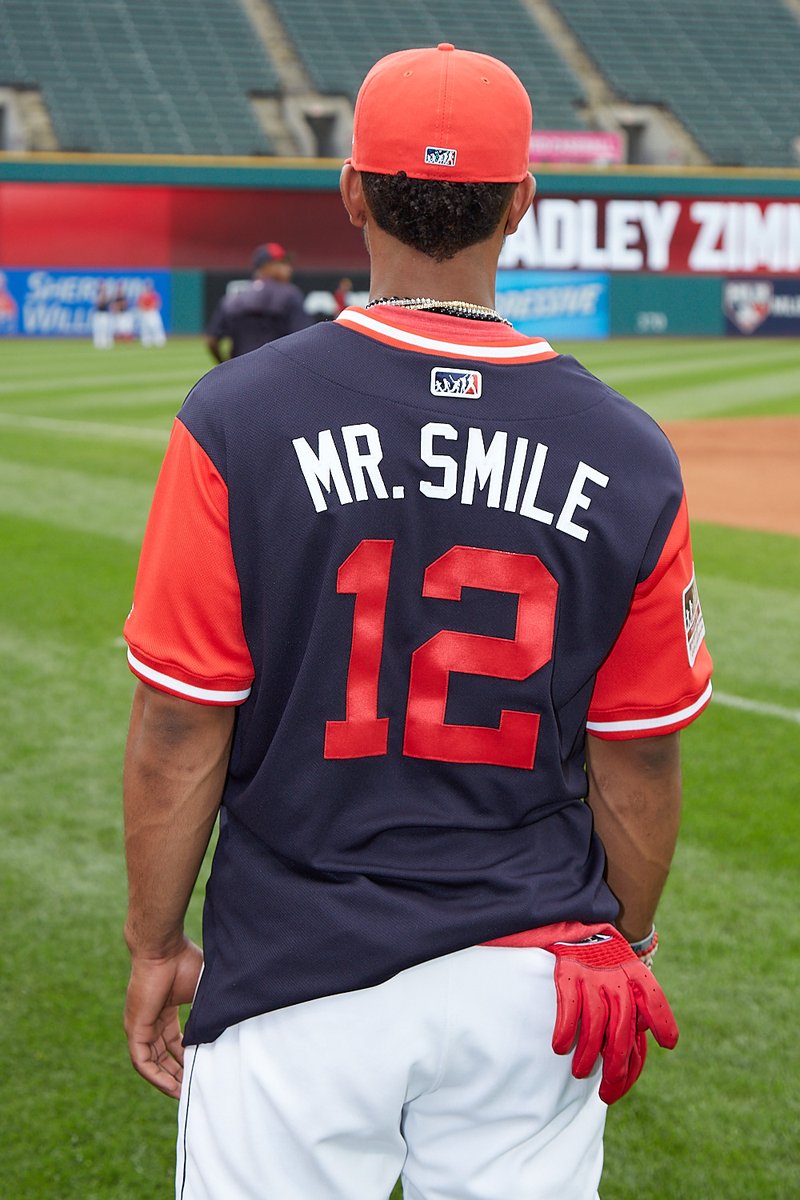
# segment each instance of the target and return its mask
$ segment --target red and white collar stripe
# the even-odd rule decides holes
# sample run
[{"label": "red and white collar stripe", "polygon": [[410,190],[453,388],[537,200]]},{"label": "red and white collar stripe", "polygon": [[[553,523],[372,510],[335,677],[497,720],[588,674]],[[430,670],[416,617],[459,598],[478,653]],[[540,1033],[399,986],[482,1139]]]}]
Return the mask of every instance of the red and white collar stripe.
[{"label": "red and white collar stripe", "polygon": [[456,337],[442,338],[441,331],[452,335],[463,333],[466,323],[463,318],[451,318],[419,310],[397,309],[387,313],[388,306],[381,307],[379,317],[354,306],[345,309],[336,318],[337,323],[395,348],[410,349],[426,354],[494,363],[527,363],[544,361],[559,356],[545,339],[537,338],[530,339],[505,326],[490,327],[486,322],[469,321],[469,333],[476,341],[469,343],[458,341]]}]

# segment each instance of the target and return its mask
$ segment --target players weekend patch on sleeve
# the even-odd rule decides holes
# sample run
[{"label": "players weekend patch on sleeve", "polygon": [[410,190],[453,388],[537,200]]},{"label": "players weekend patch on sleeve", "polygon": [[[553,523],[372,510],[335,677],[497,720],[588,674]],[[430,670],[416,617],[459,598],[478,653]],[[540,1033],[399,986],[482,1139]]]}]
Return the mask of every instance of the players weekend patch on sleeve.
[{"label": "players weekend patch on sleeve", "polygon": [[683,594],[683,612],[689,665],[693,666],[705,635],[704,623],[694,571],[692,577]]}]

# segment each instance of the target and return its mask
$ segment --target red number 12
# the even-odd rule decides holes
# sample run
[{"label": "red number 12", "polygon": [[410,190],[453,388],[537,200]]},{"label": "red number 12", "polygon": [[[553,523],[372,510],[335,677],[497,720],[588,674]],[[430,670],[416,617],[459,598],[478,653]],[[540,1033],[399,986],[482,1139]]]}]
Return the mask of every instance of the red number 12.
[{"label": "red number 12", "polygon": [[[445,719],[450,672],[522,681],[546,664],[551,658],[558,584],[536,556],[455,545],[425,570],[422,596],[460,601],[463,586],[518,595],[515,638],[509,639],[442,630],[412,653],[403,753],[411,757],[459,763],[484,763],[531,769],[534,763],[540,716],[536,713],[502,710],[497,727],[448,724]],[[341,566],[337,576],[337,593],[356,593],[352,643],[347,681],[345,721],[326,721],[325,757],[338,759],[380,755],[387,753],[389,719],[377,716],[378,691],[393,541],[363,540]]]}]

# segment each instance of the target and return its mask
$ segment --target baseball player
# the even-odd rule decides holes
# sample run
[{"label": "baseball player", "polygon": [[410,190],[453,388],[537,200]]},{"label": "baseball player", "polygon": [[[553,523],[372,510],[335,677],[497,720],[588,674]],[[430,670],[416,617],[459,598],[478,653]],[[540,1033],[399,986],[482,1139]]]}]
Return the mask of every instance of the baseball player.
[{"label": "baseball player", "polygon": [[306,328],[311,322],[304,310],[304,298],[299,288],[291,282],[292,266],[288,253],[280,243],[270,242],[257,247],[252,256],[252,279],[248,286],[226,294],[218,303],[206,330],[206,341],[213,358],[220,363],[224,360],[223,341],[231,358],[247,353],[278,338]]},{"label": "baseball player", "polygon": [[[129,663],[137,678],[125,766],[126,842],[130,895],[126,934],[132,957],[125,1023],[134,1067],[161,1092],[180,1098],[176,1195],[188,1199],[384,1200],[401,1174],[406,1200],[586,1200],[597,1196],[606,1108],[632,1086],[644,1066],[648,1030],[670,1048],[679,1031],[651,970],[655,913],[677,837],[680,802],[679,734],[710,700],[710,674],[679,463],[654,421],[543,339],[520,335],[493,308],[497,255],[531,203],[529,98],[502,62],[445,44],[382,58],[365,79],[356,105],[352,156],[341,171],[343,205],[370,248],[371,301],[215,369],[193,389],[177,418],[156,490],[126,630]],[[218,814],[219,832],[205,901],[202,951],[184,936],[184,913]],[[176,1006],[194,1001],[182,1039]]]},{"label": "baseball player", "polygon": [[91,327],[93,344],[96,349],[109,349],[114,347],[114,315],[112,311],[112,297],[106,285],[102,281],[98,285],[94,306],[91,317]]},{"label": "baseball player", "polygon": [[166,343],[166,336],[163,319],[161,313],[161,299],[154,286],[152,279],[147,279],[142,290],[137,297],[137,313],[140,339],[143,346],[148,347],[163,347]]}]

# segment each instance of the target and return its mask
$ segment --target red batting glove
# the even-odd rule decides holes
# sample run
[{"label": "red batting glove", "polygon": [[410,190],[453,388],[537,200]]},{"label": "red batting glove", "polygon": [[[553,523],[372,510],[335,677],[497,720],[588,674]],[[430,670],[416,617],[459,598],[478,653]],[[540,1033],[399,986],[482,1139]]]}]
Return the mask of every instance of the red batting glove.
[{"label": "red batting glove", "polygon": [[601,1054],[603,1063],[600,1097],[607,1105],[615,1102],[631,1088],[642,1071],[646,1055],[646,1030],[650,1029],[660,1046],[673,1049],[678,1039],[678,1027],[666,997],[651,971],[639,960],[624,937],[609,924],[581,941],[556,941],[544,948],[556,956],[555,981],[557,996],[557,1014],[552,1043],[555,1053],[568,1054],[574,1045],[572,1072],[576,1078],[587,1078]]}]

